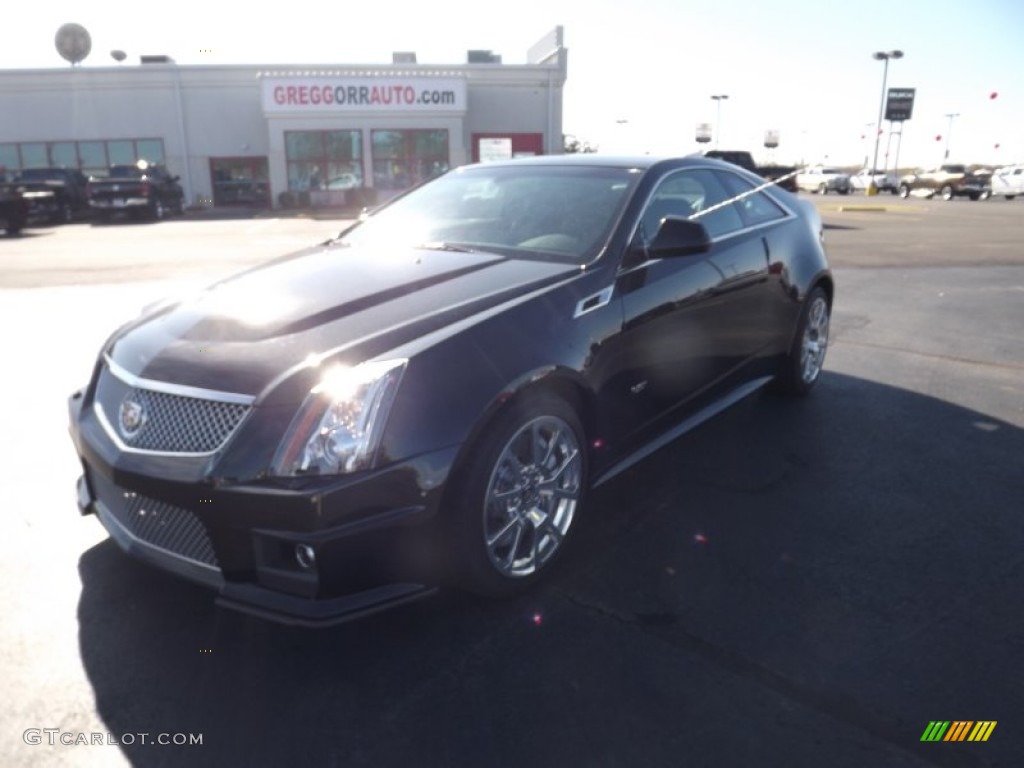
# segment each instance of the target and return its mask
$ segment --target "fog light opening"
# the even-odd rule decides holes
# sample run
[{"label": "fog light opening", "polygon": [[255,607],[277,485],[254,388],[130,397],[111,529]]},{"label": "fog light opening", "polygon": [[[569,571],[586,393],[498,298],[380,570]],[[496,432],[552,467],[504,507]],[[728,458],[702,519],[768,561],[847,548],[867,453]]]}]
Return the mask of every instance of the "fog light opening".
[{"label": "fog light opening", "polygon": [[315,554],[314,550],[310,545],[302,544],[295,545],[295,555],[296,561],[301,568],[305,570],[309,570],[315,567]]}]

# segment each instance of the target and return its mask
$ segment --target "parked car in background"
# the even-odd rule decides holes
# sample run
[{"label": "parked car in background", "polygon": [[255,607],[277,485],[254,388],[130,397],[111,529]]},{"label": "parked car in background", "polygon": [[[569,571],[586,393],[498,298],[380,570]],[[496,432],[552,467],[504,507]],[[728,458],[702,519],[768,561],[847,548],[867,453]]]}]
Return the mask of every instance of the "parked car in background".
[{"label": "parked car in background", "polygon": [[340,175],[332,178],[328,182],[326,186],[327,190],[348,190],[355,189],[361,186],[359,178],[355,174],[349,173],[344,173]]},{"label": "parked car in background", "polygon": [[48,191],[53,194],[41,198],[34,206],[33,217],[44,218],[52,223],[60,223],[69,222],[88,214],[90,210],[86,192],[88,179],[81,171],[74,169],[51,167],[24,169],[14,177],[14,181],[22,186],[24,190],[33,192]]},{"label": "parked car in background", "polygon": [[1024,164],[1017,164],[996,169],[993,173],[991,179],[991,190],[993,195],[1000,195],[1011,201],[1018,195],[1024,195]]},{"label": "parked car in background", "polygon": [[836,192],[840,194],[848,194],[851,188],[849,175],[837,168],[818,165],[807,168],[796,176],[796,183],[799,190],[814,192],[824,195],[830,192]]},{"label": "parked car in background", "polygon": [[720,150],[709,150],[703,154],[706,157],[723,160],[745,169],[765,179],[776,182],[779,186],[790,192],[798,192],[795,180],[796,168],[791,166],[785,166],[772,164],[766,165],[760,165],[756,164],[751,153],[746,151]]},{"label": "parked car in background", "polygon": [[29,221],[29,213],[30,203],[18,186],[8,182],[0,182],[0,231],[9,236],[13,236],[19,234]]},{"label": "parked car in background", "polygon": [[171,213],[180,214],[184,212],[184,194],[178,176],[173,176],[163,167],[142,161],[135,165],[112,165],[106,177],[90,179],[87,186],[87,195],[90,206],[99,221],[108,221],[117,214],[126,213],[136,217],[158,220]]},{"label": "parked car in background", "polygon": [[947,201],[964,196],[968,197],[972,200],[985,200],[992,194],[988,176],[971,172],[963,164],[943,164],[937,168],[910,174],[900,179],[899,194],[903,199],[911,196],[932,197],[936,195]]},{"label": "parked car in background", "polygon": [[889,192],[896,195],[898,191],[898,179],[896,175],[885,172],[872,171],[866,168],[849,177],[851,191],[865,191],[873,179],[876,189],[880,192]]},{"label": "parked car in background", "polygon": [[69,398],[70,432],[85,472],[78,484],[80,509],[97,515],[121,549],[217,591],[222,604],[275,620],[311,625],[340,621],[429,594],[441,582],[493,597],[518,593],[547,574],[589,512],[586,490],[616,476],[670,441],[767,384],[789,394],[805,395],[819,379],[828,344],[833,281],[822,242],[823,224],[814,206],[735,166],[702,157],[622,159],[582,153],[489,163],[455,169],[385,204],[325,243],[221,281],[190,299],[157,304],[113,334],[100,350],[90,385]]}]

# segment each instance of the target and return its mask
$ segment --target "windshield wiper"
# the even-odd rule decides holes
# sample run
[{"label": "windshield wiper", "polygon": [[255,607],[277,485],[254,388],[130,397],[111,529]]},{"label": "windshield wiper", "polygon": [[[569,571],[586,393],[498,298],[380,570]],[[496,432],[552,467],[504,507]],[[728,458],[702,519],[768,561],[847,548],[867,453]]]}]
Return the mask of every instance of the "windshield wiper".
[{"label": "windshield wiper", "polygon": [[464,253],[474,253],[477,251],[464,244],[442,241],[433,241],[418,244],[412,247],[417,249],[455,252]]}]

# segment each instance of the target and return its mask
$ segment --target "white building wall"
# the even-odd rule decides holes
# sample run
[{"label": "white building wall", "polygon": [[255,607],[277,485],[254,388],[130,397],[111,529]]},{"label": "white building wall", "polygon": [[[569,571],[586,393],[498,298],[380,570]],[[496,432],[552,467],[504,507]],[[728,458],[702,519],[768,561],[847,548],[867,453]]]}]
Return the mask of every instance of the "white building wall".
[{"label": "white building wall", "polygon": [[[284,130],[361,129],[365,180],[373,184],[371,129],[446,129],[449,135],[449,163],[453,168],[471,161],[473,133],[538,133],[544,135],[544,152],[559,153],[562,146],[562,88],[566,75],[564,48],[540,62],[526,65],[474,64],[448,66],[441,70],[421,64],[345,68],[349,76],[441,76],[466,80],[466,112],[374,112],[319,114],[264,114],[259,78],[267,73],[261,66],[181,67],[173,64],[0,71],[0,143],[75,141],[162,138],[167,168],[181,177],[189,203],[212,199],[211,157],[267,157],[273,201],[287,186],[284,146]],[[275,67],[274,76],[308,77],[317,74],[304,67]]]}]

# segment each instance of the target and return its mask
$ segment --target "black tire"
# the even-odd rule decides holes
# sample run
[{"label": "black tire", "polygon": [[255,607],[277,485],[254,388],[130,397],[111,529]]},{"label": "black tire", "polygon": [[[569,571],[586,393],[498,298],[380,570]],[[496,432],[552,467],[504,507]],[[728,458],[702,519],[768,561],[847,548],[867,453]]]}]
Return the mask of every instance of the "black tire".
[{"label": "black tire", "polygon": [[828,188],[827,184],[823,183],[818,186],[818,193],[821,195],[826,195],[828,192]]},{"label": "black tire", "polygon": [[904,184],[900,186],[898,190],[898,194],[900,198],[905,199],[910,196],[910,190],[909,186]]},{"label": "black tire", "polygon": [[161,201],[157,199],[153,201],[149,207],[148,214],[148,218],[152,221],[156,222],[162,220],[165,214],[165,210]]},{"label": "black tire", "polygon": [[585,434],[576,412],[564,399],[546,392],[533,392],[514,399],[484,432],[465,467],[453,478],[452,507],[448,510],[445,530],[453,580],[463,590],[489,597],[509,596],[527,589],[549,572],[553,563],[561,556],[578,523],[587,488],[587,460]]},{"label": "black tire", "polygon": [[977,199],[981,201],[985,201],[989,200],[992,194],[990,190],[984,190],[979,193]]},{"label": "black tire", "polygon": [[[816,286],[807,296],[801,309],[798,325],[789,351],[782,363],[772,388],[779,393],[798,396],[807,395],[819,378],[827,351],[831,309],[827,294],[821,286]],[[804,353],[816,355],[817,361],[809,361]]]},{"label": "black tire", "polygon": [[1013,200],[1015,197],[1015,195],[1006,195],[1004,196],[1006,200]]},{"label": "black tire", "polygon": [[939,194],[942,199],[946,201],[951,201],[955,197],[952,187],[949,185],[944,185],[940,190]]}]

